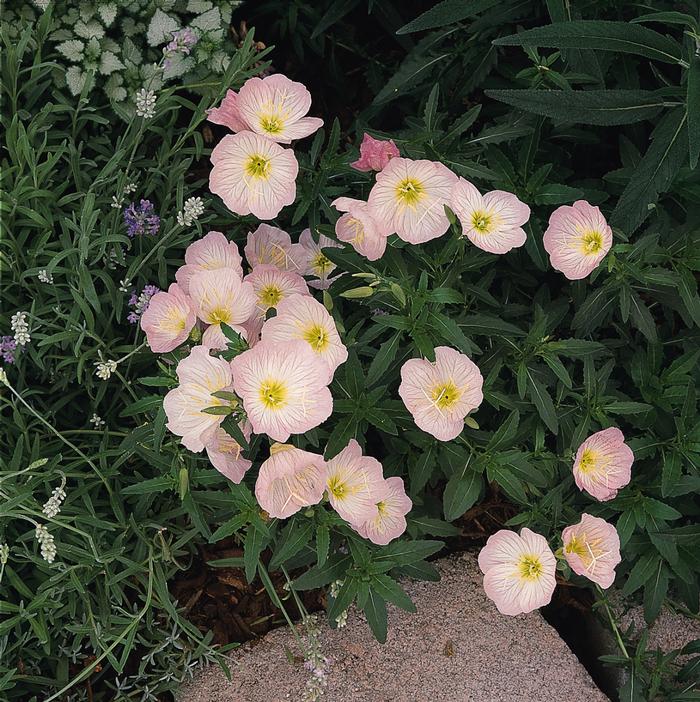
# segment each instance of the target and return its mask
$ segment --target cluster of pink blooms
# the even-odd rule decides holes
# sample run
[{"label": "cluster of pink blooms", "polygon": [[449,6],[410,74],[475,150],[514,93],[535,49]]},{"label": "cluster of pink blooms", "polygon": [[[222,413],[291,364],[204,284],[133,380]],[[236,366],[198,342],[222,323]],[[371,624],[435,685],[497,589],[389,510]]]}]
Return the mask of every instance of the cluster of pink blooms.
[{"label": "cluster of pink blooms", "polygon": [[[491,536],[479,555],[478,562],[484,576],[484,590],[495,603],[500,612],[507,615],[526,613],[549,603],[555,588],[556,557],[543,536],[524,528],[519,535],[512,531],[502,530]],[[576,485],[600,501],[610,500],[630,481],[633,452],[625,443],[623,433],[615,427],[594,433],[578,448],[573,467],[573,473]],[[577,524],[566,527],[561,534],[563,556],[573,572],[587,578],[604,589],[610,587],[615,579],[615,567],[621,562],[619,537],[615,526],[598,517],[585,513]]]},{"label": "cluster of pink blooms", "polygon": [[[211,232],[187,248],[184,265],[176,271],[176,280],[166,292],[156,292],[139,320],[153,352],[165,353],[194,338],[202,341],[176,366],[179,385],[165,396],[164,405],[170,431],[181,437],[184,446],[194,452],[206,451],[212,465],[234,482],[240,482],[251,465],[242,448],[222,427],[227,411],[245,413],[238,426],[247,441],[252,433],[268,435],[273,441],[269,458],[262,464],[256,485],[256,497],[271,517],[285,518],[303,508],[318,503],[326,492],[333,508],[361,535],[377,543],[386,543],[406,530],[405,514],[412,508],[400,478],[384,478],[381,463],[364,455],[355,440],[330,461],[285,443],[292,434],[301,434],[318,426],[330,416],[333,404],[328,387],[338,366],[348,357],[333,319],[324,306],[313,298],[303,274],[314,275],[318,248],[305,236],[294,245],[286,232],[263,223],[248,238],[244,253],[251,272],[244,276],[242,258],[236,245],[219,232]],[[211,354],[228,347],[222,324],[229,326],[246,339],[249,348],[229,362]],[[224,414],[212,414],[204,409],[224,407]],[[274,317],[267,318],[269,309],[277,311]],[[328,282],[320,278],[314,281],[319,286]]]}]

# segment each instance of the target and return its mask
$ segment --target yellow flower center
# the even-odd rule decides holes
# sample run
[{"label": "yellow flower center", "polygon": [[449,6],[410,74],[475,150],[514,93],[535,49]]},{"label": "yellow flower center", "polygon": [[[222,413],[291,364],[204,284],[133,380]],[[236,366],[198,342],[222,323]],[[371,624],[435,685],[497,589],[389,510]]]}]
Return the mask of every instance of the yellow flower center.
[{"label": "yellow flower center", "polygon": [[378,516],[380,516],[384,515],[387,511],[387,506],[385,502],[381,501],[376,504],[378,511]]},{"label": "yellow flower center", "polygon": [[329,344],[329,339],[327,330],[319,324],[312,324],[305,329],[303,335],[303,339],[309,343],[315,351],[320,352],[326,349]]},{"label": "yellow flower center", "polygon": [[209,323],[214,324],[218,324],[223,323],[228,324],[230,320],[230,311],[227,309],[222,307],[218,307],[211,310],[209,314]]},{"label": "yellow flower center", "polygon": [[245,171],[248,176],[252,178],[263,179],[269,178],[271,167],[271,159],[259,154],[254,154],[249,157],[245,165]]},{"label": "yellow flower center", "polygon": [[482,234],[488,234],[491,230],[491,221],[492,219],[490,215],[483,211],[475,211],[472,215],[472,227]]},{"label": "yellow flower center", "polygon": [[283,129],[283,121],[279,116],[271,115],[263,115],[260,119],[260,125],[263,131],[269,134],[275,135],[280,133]]},{"label": "yellow flower center", "polygon": [[412,178],[406,178],[399,182],[396,188],[396,196],[400,204],[413,207],[421,200],[424,195],[424,188],[421,182]]},{"label": "yellow flower center", "polygon": [[320,278],[333,266],[332,262],[321,252],[318,252],[315,256],[312,262],[312,268],[316,271]]},{"label": "yellow flower center", "polygon": [[286,405],[287,395],[288,394],[286,386],[282,381],[271,379],[263,382],[260,386],[259,393],[260,400],[266,409],[274,410],[278,410],[282,408]]},{"label": "yellow flower center", "polygon": [[452,407],[458,400],[462,394],[453,381],[450,380],[434,387],[431,394],[431,398],[436,407],[440,409],[446,409]]},{"label": "yellow flower center", "polygon": [[351,241],[353,243],[361,244],[365,237],[365,233],[363,224],[357,219],[351,216],[348,221],[348,225],[352,227],[354,231],[355,235]]},{"label": "yellow flower center", "polygon": [[330,477],[327,484],[327,488],[329,492],[336,498],[341,499],[345,494],[347,489],[347,485],[336,475]]},{"label": "yellow flower center", "polygon": [[597,453],[593,450],[587,447],[582,453],[578,468],[582,473],[589,473],[595,470],[597,466]]},{"label": "yellow flower center", "polygon": [[542,575],[543,569],[541,560],[536,555],[523,555],[518,564],[519,575],[522,579],[529,580],[537,580]]},{"label": "yellow flower center", "polygon": [[589,230],[584,233],[581,240],[581,246],[584,254],[591,255],[595,255],[602,249],[603,243],[602,233],[594,230]]},{"label": "yellow flower center", "polygon": [[261,289],[258,295],[260,303],[266,308],[274,307],[279,303],[283,296],[282,290],[278,286],[271,284]]},{"label": "yellow flower center", "polygon": [[574,535],[564,549],[566,553],[574,553],[580,557],[583,558],[587,553],[584,539]]}]

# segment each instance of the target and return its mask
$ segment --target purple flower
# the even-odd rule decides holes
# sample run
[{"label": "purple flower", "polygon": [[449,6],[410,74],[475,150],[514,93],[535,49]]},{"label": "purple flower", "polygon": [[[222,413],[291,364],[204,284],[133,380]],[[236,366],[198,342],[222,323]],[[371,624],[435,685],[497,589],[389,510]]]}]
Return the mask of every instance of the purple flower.
[{"label": "purple flower", "polygon": [[138,323],[142,315],[148,307],[151,299],[156,293],[160,292],[160,289],[154,285],[145,285],[141,293],[137,296],[134,291],[131,295],[127,306],[135,308],[129,313],[127,319],[130,323],[134,324]]},{"label": "purple flower", "polygon": [[192,29],[188,27],[172,33],[172,39],[163,50],[165,57],[164,66],[166,69],[172,64],[172,60],[177,54],[188,55],[193,47],[199,39]]},{"label": "purple flower", "polygon": [[129,237],[140,236],[145,234],[154,235],[158,232],[160,225],[160,219],[155,213],[154,206],[149,200],[141,199],[138,208],[134,202],[124,209],[124,221],[127,228],[127,233]]},{"label": "purple flower", "polygon": [[5,362],[11,364],[15,363],[15,354],[17,347],[16,342],[12,336],[2,336],[0,339],[0,354]]}]

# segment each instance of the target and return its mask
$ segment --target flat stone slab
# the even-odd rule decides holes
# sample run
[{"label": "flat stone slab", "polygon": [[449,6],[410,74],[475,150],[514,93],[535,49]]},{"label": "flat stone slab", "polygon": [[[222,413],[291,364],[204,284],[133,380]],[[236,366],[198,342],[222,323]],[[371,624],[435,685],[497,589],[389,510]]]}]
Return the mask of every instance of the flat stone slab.
[{"label": "flat stone slab", "polygon": [[[322,653],[330,659],[323,702],[521,702],[532,699],[541,702],[609,702],[555,630],[536,612],[516,617],[502,616],[483,593],[480,574],[474,555],[464,554],[437,562],[442,578],[440,582],[406,582],[406,590],[419,610],[413,615],[389,606],[389,633],[385,645],[375,642],[361,612],[351,609],[346,627],[332,631],[322,619],[320,637]],[[292,632],[283,627],[269,633],[260,641],[245,645],[231,655],[232,681],[228,681],[219,667],[213,665],[199,671],[178,697],[178,702],[293,702],[301,701],[309,675],[302,663],[290,663],[284,648],[301,655]]]}]

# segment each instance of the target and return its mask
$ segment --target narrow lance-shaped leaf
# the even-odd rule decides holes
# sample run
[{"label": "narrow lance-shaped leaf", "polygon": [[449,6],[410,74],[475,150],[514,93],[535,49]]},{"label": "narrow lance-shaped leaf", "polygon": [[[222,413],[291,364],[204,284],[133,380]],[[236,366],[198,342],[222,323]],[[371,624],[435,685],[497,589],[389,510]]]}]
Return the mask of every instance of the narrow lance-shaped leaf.
[{"label": "narrow lance-shaped leaf", "polygon": [[695,55],[692,60],[688,74],[687,83],[687,108],[688,118],[689,152],[690,165],[693,170],[697,165],[700,154],[700,56]]},{"label": "narrow lance-shaped leaf", "polygon": [[577,20],[564,23],[558,23],[529,30],[513,35],[498,38],[492,43],[503,46],[533,46],[549,48],[585,48],[634,54],[661,61],[676,64],[682,61],[681,45],[671,39],[655,31],[645,27],[624,22],[596,20]]},{"label": "narrow lance-shaped leaf", "polygon": [[627,124],[653,118],[664,106],[664,100],[653,91],[631,90],[597,90],[575,91],[523,90],[485,90],[486,95],[523,110],[548,117],[556,121],[576,124],[613,125]]}]

